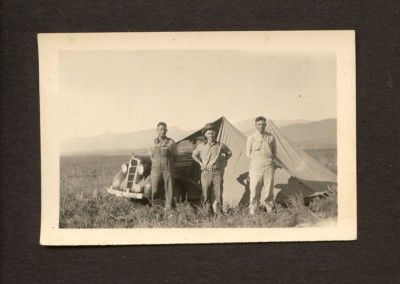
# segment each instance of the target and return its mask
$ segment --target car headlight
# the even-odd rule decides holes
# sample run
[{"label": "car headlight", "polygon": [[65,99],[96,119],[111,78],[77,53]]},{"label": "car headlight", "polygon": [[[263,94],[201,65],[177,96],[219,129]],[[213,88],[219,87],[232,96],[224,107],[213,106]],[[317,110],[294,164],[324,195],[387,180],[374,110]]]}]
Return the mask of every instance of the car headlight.
[{"label": "car headlight", "polygon": [[125,163],[123,164],[122,165],[121,170],[123,174],[126,174],[128,169],[128,165]]},{"label": "car headlight", "polygon": [[137,170],[137,172],[141,175],[143,175],[144,171],[144,166],[142,165],[138,165]]}]

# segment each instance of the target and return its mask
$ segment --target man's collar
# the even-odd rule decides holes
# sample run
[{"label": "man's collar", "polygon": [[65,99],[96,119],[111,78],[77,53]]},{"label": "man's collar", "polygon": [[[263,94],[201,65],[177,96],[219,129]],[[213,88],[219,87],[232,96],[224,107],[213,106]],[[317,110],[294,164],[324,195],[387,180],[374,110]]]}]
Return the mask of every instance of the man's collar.
[{"label": "man's collar", "polygon": [[212,146],[218,143],[219,142],[215,140],[212,144],[207,140],[206,139],[205,144],[211,145],[209,146]]},{"label": "man's collar", "polygon": [[274,135],[270,133],[272,132],[265,131],[262,133],[261,133],[258,131],[256,131],[253,135],[253,137],[258,136],[264,137],[265,136],[269,136]]},{"label": "man's collar", "polygon": [[[158,137],[157,138],[156,136],[155,141],[158,143],[162,140]],[[164,142],[165,140],[168,141],[169,139],[166,135],[164,139],[162,139]]]}]

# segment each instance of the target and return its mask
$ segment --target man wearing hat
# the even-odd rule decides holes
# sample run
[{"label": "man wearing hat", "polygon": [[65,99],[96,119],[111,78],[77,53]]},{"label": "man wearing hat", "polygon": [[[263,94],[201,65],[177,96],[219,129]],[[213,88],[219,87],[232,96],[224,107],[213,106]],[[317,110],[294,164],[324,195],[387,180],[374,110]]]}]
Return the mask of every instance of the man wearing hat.
[{"label": "man wearing hat", "polygon": [[[246,148],[246,154],[250,161],[249,177],[250,179],[250,198],[249,213],[253,216],[260,203],[260,199],[263,206],[270,210],[273,206],[272,203],[274,199],[274,195],[273,191],[274,185],[275,162],[277,150],[276,149],[276,144],[274,136],[270,133],[266,131],[267,122],[265,117],[260,116],[255,119],[255,127],[257,131],[255,133],[248,137]],[[265,199],[265,194],[268,197]]]},{"label": "man wearing hat", "polygon": [[175,205],[174,203],[173,178],[173,165],[176,160],[177,156],[177,150],[176,146],[175,141],[170,138],[166,136],[167,130],[167,126],[165,122],[159,122],[157,125],[157,138],[154,139],[154,144],[149,151],[150,157],[152,161],[151,175],[152,193],[152,203],[154,198],[154,197],[157,192],[160,179],[163,178],[165,191],[165,196],[166,200],[165,209],[171,209],[171,207]]},{"label": "man wearing hat", "polygon": [[[232,154],[231,150],[223,143],[216,141],[216,130],[212,124],[207,124],[202,131],[206,138],[205,142],[199,144],[197,148],[193,151],[192,158],[200,165],[201,171],[201,179],[203,198],[203,204],[208,207],[211,202],[213,213],[218,213],[218,204],[222,207],[222,191],[223,173],[228,159],[231,158]],[[210,186],[213,186],[213,191],[210,193]]]}]

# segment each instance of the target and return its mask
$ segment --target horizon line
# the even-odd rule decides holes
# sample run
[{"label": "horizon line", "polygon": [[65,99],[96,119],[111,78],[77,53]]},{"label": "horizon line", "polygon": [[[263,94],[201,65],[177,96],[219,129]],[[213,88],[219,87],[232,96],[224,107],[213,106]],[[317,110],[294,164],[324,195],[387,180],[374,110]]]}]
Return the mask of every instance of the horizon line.
[{"label": "horizon line", "polygon": [[[60,140],[60,142],[64,142],[76,139],[90,138],[94,138],[100,136],[108,134],[109,135],[120,135],[127,134],[135,132],[146,131],[153,129],[151,128],[141,128],[143,129],[132,130],[128,132],[116,132],[106,131],[95,135],[87,136],[78,136],[69,138],[62,140]],[[310,122],[315,122],[327,120],[332,119],[336,120],[338,118],[334,117],[329,117],[327,118],[315,120],[305,119],[270,119],[273,121],[282,121],[286,120],[289,121],[304,120]],[[187,129],[179,127],[179,126],[174,125],[172,126],[168,126],[169,129],[174,128],[176,128],[183,131],[194,131],[198,129],[198,128]],[[235,124],[246,121],[250,120],[252,119],[246,119],[234,122],[229,121],[233,124]],[[303,124],[301,123],[293,123],[296,124]],[[226,119],[225,115],[220,117],[225,117]],[[290,124],[289,125],[285,125],[285,126],[289,126]],[[155,126],[154,129],[156,128]]]}]

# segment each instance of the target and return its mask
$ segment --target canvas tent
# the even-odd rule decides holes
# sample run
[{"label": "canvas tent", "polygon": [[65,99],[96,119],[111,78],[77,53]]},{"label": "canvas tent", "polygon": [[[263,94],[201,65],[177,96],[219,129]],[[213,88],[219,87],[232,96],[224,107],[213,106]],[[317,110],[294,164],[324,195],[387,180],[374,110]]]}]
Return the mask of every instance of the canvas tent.
[{"label": "canvas tent", "polygon": [[[322,193],[326,191],[330,185],[336,183],[336,175],[331,172],[302,150],[296,147],[285,138],[271,120],[268,120],[267,130],[274,135],[276,140],[278,164],[283,168],[275,171],[276,202],[284,202],[290,196],[294,194],[300,194],[304,197]],[[249,164],[249,160],[245,154],[245,149],[247,140],[246,136],[232,125],[224,116],[212,122],[217,131],[217,140],[224,143],[232,150],[233,154],[225,170],[223,192],[224,202],[231,204],[236,204],[241,203],[246,205],[249,201],[249,186],[247,182]],[[191,153],[198,138],[202,136],[201,129],[177,142],[178,151],[181,152]]]}]

